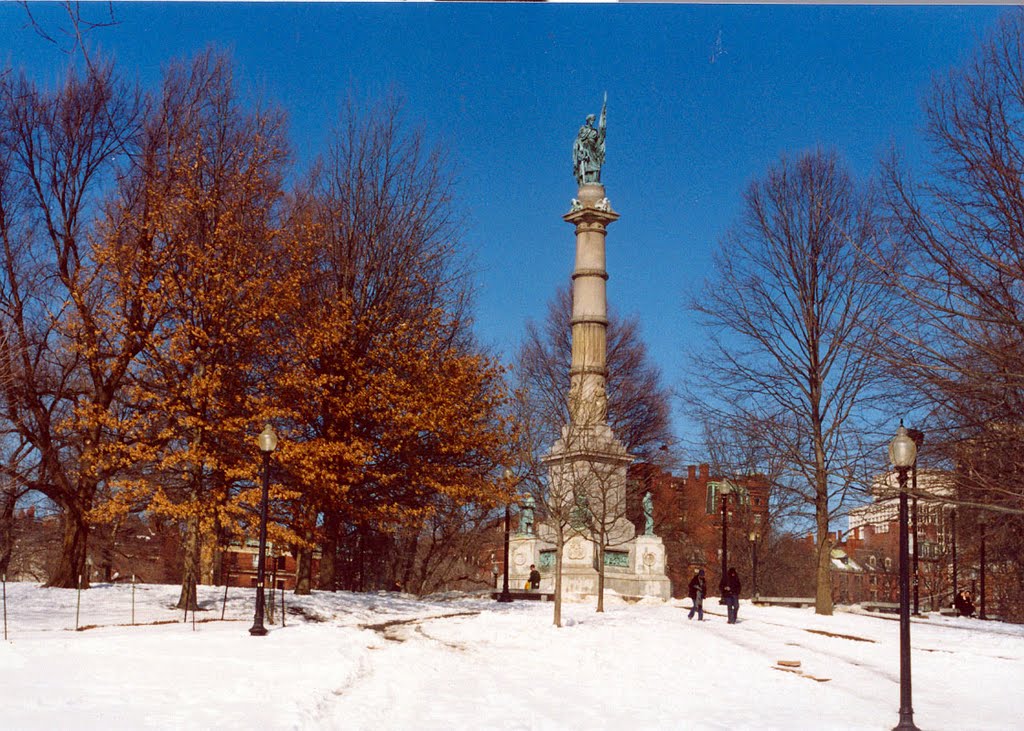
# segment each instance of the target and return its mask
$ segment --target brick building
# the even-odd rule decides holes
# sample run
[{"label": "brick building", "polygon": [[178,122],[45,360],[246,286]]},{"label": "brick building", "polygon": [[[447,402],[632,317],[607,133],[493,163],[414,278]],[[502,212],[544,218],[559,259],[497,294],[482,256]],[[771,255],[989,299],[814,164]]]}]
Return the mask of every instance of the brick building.
[{"label": "brick building", "polygon": [[[230,587],[256,587],[258,572],[258,540],[250,539],[243,543],[235,542],[222,552],[221,577]],[[273,542],[268,542],[266,548],[265,572],[266,578],[266,586],[284,590],[295,590],[297,578],[297,560],[288,549],[276,551]],[[311,578],[312,588],[316,588],[319,575],[319,550],[312,557]]]},{"label": "brick building", "polygon": [[[689,465],[685,476],[676,476],[650,463],[638,463],[629,468],[630,493],[638,504],[646,492],[651,492],[653,505],[654,533],[662,537],[666,550],[667,573],[672,583],[672,596],[686,597],[688,581],[697,568],[705,568],[710,592],[717,590],[721,569],[722,529],[722,503],[724,478],[711,476],[709,464]],[[726,498],[727,512],[727,546],[730,556],[743,556],[738,565],[748,565],[753,542],[761,541],[767,530],[768,498],[768,482],[762,475],[751,475],[728,480],[731,491]],[[639,530],[643,529],[643,519],[634,520]],[[750,593],[753,584],[747,582],[744,593]],[[631,514],[643,516],[638,506]]]}]

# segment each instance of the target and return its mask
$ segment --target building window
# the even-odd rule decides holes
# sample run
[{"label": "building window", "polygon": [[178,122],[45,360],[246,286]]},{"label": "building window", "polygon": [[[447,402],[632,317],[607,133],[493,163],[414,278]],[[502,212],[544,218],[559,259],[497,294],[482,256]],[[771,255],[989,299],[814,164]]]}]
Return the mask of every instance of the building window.
[{"label": "building window", "polygon": [[891,570],[892,566],[892,562],[891,558],[886,557],[884,560],[885,569],[887,570]]},{"label": "building window", "polygon": [[707,482],[706,503],[706,512],[708,515],[717,513],[720,507],[718,499],[718,494],[719,482]]}]

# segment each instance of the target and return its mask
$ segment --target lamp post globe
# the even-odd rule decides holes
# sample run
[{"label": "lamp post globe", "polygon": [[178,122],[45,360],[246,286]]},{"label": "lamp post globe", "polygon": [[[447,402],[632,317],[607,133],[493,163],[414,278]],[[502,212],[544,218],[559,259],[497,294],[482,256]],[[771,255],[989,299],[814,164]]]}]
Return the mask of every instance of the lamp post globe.
[{"label": "lamp post globe", "polygon": [[896,434],[890,443],[888,450],[890,462],[899,469],[907,469],[911,467],[916,459],[916,455],[917,449],[914,441],[909,434],[907,429],[901,423],[897,430]]},{"label": "lamp post globe", "polygon": [[276,449],[278,438],[270,424],[266,424],[263,430],[257,439],[259,448],[262,454],[262,484],[260,510],[260,526],[257,567],[256,605],[253,625],[248,632],[254,636],[263,636],[268,633],[264,623],[265,597],[264,591],[265,577],[265,563],[269,482],[269,464],[270,454]]},{"label": "lamp post globe", "polygon": [[893,731],[917,731],[913,718],[910,645],[910,614],[909,565],[907,483],[907,472],[915,463],[917,450],[916,445],[901,422],[896,434],[889,446],[889,461],[896,467],[899,484],[899,570],[900,624],[900,699],[899,722]]},{"label": "lamp post globe", "polygon": [[276,433],[270,424],[266,424],[263,430],[258,437],[259,448],[264,453],[269,453],[275,450],[278,442],[278,438]]}]

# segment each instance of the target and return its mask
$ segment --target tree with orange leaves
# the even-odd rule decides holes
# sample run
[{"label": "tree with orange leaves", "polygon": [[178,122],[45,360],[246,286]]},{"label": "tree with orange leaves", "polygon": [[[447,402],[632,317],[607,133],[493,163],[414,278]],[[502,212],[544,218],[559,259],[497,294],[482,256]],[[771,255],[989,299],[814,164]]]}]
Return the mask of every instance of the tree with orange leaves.
[{"label": "tree with orange leaves", "polygon": [[[293,220],[308,267],[300,292],[302,302],[288,325],[292,335],[290,354],[277,380],[279,406],[296,437],[281,452],[291,479],[303,495],[291,511],[299,533],[304,536],[299,566],[309,570],[308,553],[318,531],[324,539],[325,566],[330,567],[345,534],[362,546],[369,537],[419,530],[442,497],[461,504],[495,502],[500,492],[490,477],[507,458],[509,423],[500,416],[508,401],[500,368],[473,343],[468,327],[469,279],[462,262],[450,201],[450,182],[438,153],[427,151],[419,134],[402,134],[397,104],[389,103],[364,117],[350,108],[346,122],[297,203]],[[308,573],[300,576],[299,591],[308,589]]]},{"label": "tree with orange leaves", "polygon": [[[203,534],[211,534],[221,542],[240,533],[240,525],[251,521],[244,500],[258,501],[254,491],[244,491],[254,465],[245,435],[262,420],[260,398],[268,327],[278,307],[289,307],[290,274],[280,253],[279,212],[287,153],[282,114],[270,111],[243,111],[233,86],[230,61],[223,55],[208,51],[188,62],[171,65],[143,129],[142,167],[120,201],[130,208],[122,214],[127,228],[145,230],[162,253],[160,286],[152,304],[161,314],[161,324],[142,353],[125,398],[127,438],[118,445],[123,467],[143,463],[148,469],[121,471],[111,510],[143,504],[152,515],[173,520],[183,526],[183,574],[180,606],[195,606]],[[111,241],[112,250],[131,244],[132,236]]]}]

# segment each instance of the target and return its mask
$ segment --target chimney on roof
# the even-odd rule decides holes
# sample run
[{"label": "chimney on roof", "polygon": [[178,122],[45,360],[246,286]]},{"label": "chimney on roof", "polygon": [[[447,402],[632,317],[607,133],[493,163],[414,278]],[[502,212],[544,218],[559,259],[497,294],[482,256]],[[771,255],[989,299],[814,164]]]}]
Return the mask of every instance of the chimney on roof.
[{"label": "chimney on roof", "polygon": [[688,465],[688,479],[692,480],[696,480],[696,469],[697,469],[695,465]]},{"label": "chimney on roof", "polygon": [[709,478],[709,465],[706,463],[702,463],[700,466],[700,474],[701,478],[705,480]]}]

